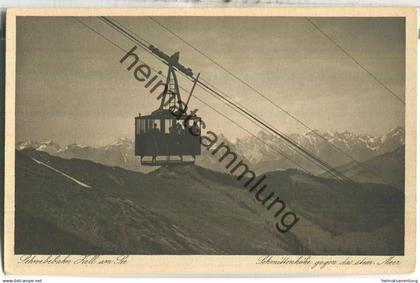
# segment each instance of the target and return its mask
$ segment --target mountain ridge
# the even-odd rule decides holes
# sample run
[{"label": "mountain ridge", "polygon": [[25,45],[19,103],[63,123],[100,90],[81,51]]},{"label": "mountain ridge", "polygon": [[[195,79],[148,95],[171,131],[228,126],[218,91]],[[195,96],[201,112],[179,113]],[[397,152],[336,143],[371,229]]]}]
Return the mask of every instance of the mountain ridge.
[{"label": "mountain ridge", "polygon": [[339,171],[353,180],[359,182],[372,182],[389,184],[404,191],[405,171],[404,165],[405,163],[405,147],[402,146],[392,151],[370,158],[361,163],[354,162],[354,161],[336,168]]},{"label": "mountain ridge", "polygon": [[[401,127],[396,127],[385,134],[377,136],[361,135],[347,132],[322,133],[316,130],[303,134],[291,134],[290,137],[296,141],[303,147],[334,167],[341,166],[353,161],[350,157],[360,162],[396,149],[404,144],[405,130]],[[251,136],[231,141],[220,135],[220,139],[235,152],[258,173],[280,169],[297,168],[299,166],[315,173],[322,173],[319,168],[286,146],[278,137],[260,131],[256,138]],[[16,143],[16,149],[21,150],[27,148],[31,148],[64,158],[75,158],[91,160],[107,165],[143,172],[149,172],[155,169],[140,165],[139,158],[134,156],[134,142],[128,138],[121,138],[112,144],[96,147],[78,144],[71,144],[63,147],[52,141],[37,142],[33,141],[25,141]],[[202,149],[202,155],[197,157],[196,163],[200,166],[219,171],[224,172],[225,168],[209,151]],[[289,158],[287,159],[280,155],[273,148],[280,151]],[[264,140],[265,144],[258,139]]]}]

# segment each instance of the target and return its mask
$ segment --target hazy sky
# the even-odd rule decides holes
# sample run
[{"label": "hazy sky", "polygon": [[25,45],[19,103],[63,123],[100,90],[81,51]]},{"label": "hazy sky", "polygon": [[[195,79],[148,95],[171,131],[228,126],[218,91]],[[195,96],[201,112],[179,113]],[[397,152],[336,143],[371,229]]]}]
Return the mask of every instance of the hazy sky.
[{"label": "hazy sky", "polygon": [[[372,134],[382,134],[392,127],[404,125],[404,106],[303,18],[277,17],[258,18],[254,17],[223,18],[217,17],[161,17],[156,19],[248,83],[312,128],[324,131],[349,131]],[[17,17],[17,62],[16,101],[17,141],[51,139],[63,144],[78,143],[101,145],[112,142],[119,137],[133,137],[135,116],[140,112],[146,114],[160,106],[155,99],[133,75],[118,61],[124,56],[123,52],[70,17]],[[403,18],[313,18],[314,22],[400,97],[405,100],[405,26]],[[115,19],[169,55],[179,50],[181,63],[201,73],[201,77],[225,92],[232,98],[282,131],[288,133],[308,131],[284,113],[263,99],[198,53],[146,17],[120,17]],[[199,108],[198,114],[206,121],[207,128],[230,138],[240,137],[248,134],[194,98],[190,101],[190,108]],[[133,47],[133,43],[95,17],[79,19],[127,50]],[[198,88],[194,94],[253,132],[259,131],[253,124]],[[152,67],[165,72],[165,65],[138,48],[138,55]],[[191,83],[181,79],[181,84],[189,90]]]}]

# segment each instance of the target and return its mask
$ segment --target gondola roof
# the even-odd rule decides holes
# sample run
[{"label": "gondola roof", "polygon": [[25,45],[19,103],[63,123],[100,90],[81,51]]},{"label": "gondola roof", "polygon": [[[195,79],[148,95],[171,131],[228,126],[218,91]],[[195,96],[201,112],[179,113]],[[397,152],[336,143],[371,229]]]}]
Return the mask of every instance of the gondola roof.
[{"label": "gondola roof", "polygon": [[149,114],[151,115],[140,115],[140,114],[135,118],[146,119],[172,119],[183,120],[187,118],[188,116],[188,114],[178,115],[170,110],[166,109],[159,109]]}]

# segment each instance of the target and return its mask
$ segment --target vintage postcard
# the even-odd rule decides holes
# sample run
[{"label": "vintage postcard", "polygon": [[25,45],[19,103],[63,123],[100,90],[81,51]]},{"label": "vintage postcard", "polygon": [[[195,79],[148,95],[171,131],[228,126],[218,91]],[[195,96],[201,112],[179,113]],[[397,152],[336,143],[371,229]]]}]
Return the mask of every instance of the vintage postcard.
[{"label": "vintage postcard", "polygon": [[10,274],[144,275],[201,274],[281,275],[289,274],[396,274],[412,272],[415,266],[416,140],[416,10],[409,8],[335,8],[213,9],[11,9],[7,10],[6,79],[5,219],[5,271]]}]

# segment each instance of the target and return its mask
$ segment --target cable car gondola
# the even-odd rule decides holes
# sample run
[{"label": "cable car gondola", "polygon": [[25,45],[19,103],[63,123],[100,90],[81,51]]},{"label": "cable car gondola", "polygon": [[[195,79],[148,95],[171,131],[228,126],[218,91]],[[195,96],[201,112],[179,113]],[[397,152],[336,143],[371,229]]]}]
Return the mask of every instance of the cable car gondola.
[{"label": "cable car gondola", "polygon": [[189,115],[185,113],[187,106],[199,77],[199,73],[194,79],[194,84],[189,95],[187,102],[184,104],[181,99],[178,83],[175,71],[178,70],[193,78],[191,69],[185,67],[178,63],[179,57],[178,51],[170,57],[151,45],[150,50],[162,59],[168,66],[168,72],[165,89],[162,94],[160,107],[149,115],[142,116],[140,113],[135,119],[135,155],[140,157],[140,161],[142,165],[151,166],[180,165],[193,164],[196,156],[201,154],[201,146],[200,142],[201,128],[201,118],[195,115]]}]

